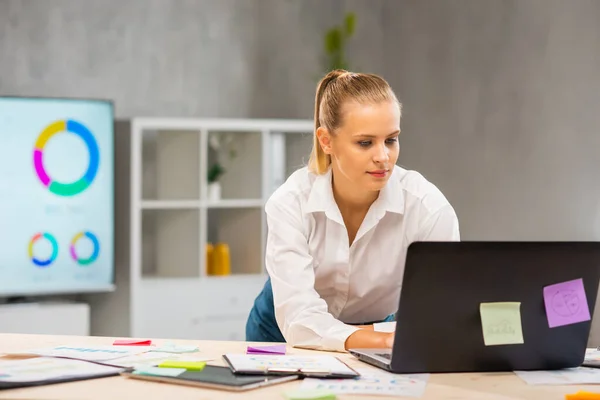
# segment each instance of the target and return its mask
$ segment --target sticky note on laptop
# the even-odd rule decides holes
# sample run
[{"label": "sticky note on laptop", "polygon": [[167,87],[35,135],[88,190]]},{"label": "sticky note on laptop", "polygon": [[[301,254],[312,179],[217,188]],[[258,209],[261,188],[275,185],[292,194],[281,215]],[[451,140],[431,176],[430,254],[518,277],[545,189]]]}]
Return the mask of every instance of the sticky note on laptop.
[{"label": "sticky note on laptop", "polygon": [[480,313],[485,346],[517,344],[524,344],[522,330],[520,308],[520,302],[494,302],[490,303],[480,303]]},{"label": "sticky note on laptop", "polygon": [[590,320],[591,319],[584,287],[582,279],[576,279],[547,286],[543,288],[543,293],[546,312],[548,323],[550,328],[567,325]]}]

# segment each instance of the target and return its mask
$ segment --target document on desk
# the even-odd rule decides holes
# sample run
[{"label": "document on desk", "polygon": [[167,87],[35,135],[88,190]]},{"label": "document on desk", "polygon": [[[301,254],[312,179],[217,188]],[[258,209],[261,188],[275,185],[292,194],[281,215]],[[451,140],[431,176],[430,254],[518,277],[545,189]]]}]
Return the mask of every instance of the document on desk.
[{"label": "document on desk", "polygon": [[142,353],[149,351],[153,347],[149,346],[72,346],[65,345],[54,347],[23,350],[18,352],[11,352],[6,354],[13,355],[34,355],[52,357],[61,357],[82,360],[102,362]]},{"label": "document on desk", "polygon": [[516,375],[530,385],[558,385],[581,384],[600,384],[600,369],[583,367],[579,367],[577,368],[573,368],[548,371],[514,371]]},{"label": "document on desk", "polygon": [[327,376],[330,378],[336,378],[357,377],[358,373],[336,357],[331,355],[267,355],[225,354],[223,357],[234,373],[259,374],[263,374],[271,372],[295,374],[307,376],[313,375]]},{"label": "document on desk", "polygon": [[421,397],[426,389],[429,374],[393,374],[382,371],[378,371],[371,369],[356,369],[360,374],[360,378],[354,379],[321,379],[305,378],[300,386],[300,390],[327,390],[337,394],[383,395],[388,396]]},{"label": "document on desk", "polygon": [[122,368],[112,367],[79,360],[37,357],[23,360],[0,361],[0,388],[4,389],[18,387],[22,387],[46,383],[52,383],[84,379],[96,377],[115,376],[125,369]]}]

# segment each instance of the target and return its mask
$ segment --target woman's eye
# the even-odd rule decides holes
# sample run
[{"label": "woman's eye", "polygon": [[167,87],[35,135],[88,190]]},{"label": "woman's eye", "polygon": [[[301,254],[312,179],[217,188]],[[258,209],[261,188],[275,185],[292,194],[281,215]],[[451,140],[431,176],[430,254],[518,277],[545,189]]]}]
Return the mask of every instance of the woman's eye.
[{"label": "woman's eye", "polygon": [[367,147],[372,143],[369,141],[361,141],[357,143],[362,147]]},{"label": "woman's eye", "polygon": [[398,138],[390,138],[385,141],[389,144],[392,144],[398,141]]}]

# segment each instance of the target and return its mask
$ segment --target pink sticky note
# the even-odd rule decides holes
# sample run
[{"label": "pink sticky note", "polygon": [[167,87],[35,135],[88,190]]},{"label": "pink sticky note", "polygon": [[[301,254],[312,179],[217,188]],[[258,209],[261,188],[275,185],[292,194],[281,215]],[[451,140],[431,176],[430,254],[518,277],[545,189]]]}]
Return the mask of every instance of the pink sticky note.
[{"label": "pink sticky note", "polygon": [[550,328],[567,325],[590,320],[591,319],[586,296],[582,279],[577,279],[547,286],[543,288],[544,299],[547,317]]},{"label": "pink sticky note", "polygon": [[113,345],[117,345],[140,346],[148,346],[152,345],[151,340],[145,340],[125,339],[119,339],[114,341]]},{"label": "pink sticky note", "polygon": [[286,345],[275,345],[273,346],[248,346],[247,350],[247,354],[285,354],[286,352]]}]

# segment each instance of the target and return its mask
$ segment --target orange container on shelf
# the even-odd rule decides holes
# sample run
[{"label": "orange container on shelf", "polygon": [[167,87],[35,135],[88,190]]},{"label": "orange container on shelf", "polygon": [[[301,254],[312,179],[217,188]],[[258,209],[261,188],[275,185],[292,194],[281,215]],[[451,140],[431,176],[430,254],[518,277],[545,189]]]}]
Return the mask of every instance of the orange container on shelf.
[{"label": "orange container on shelf", "polygon": [[220,242],[215,245],[213,253],[212,268],[212,275],[228,275],[231,273],[230,256],[229,246],[225,243]]},{"label": "orange container on shelf", "polygon": [[214,273],[214,246],[210,242],[206,244],[206,274],[209,275],[213,275]]}]

